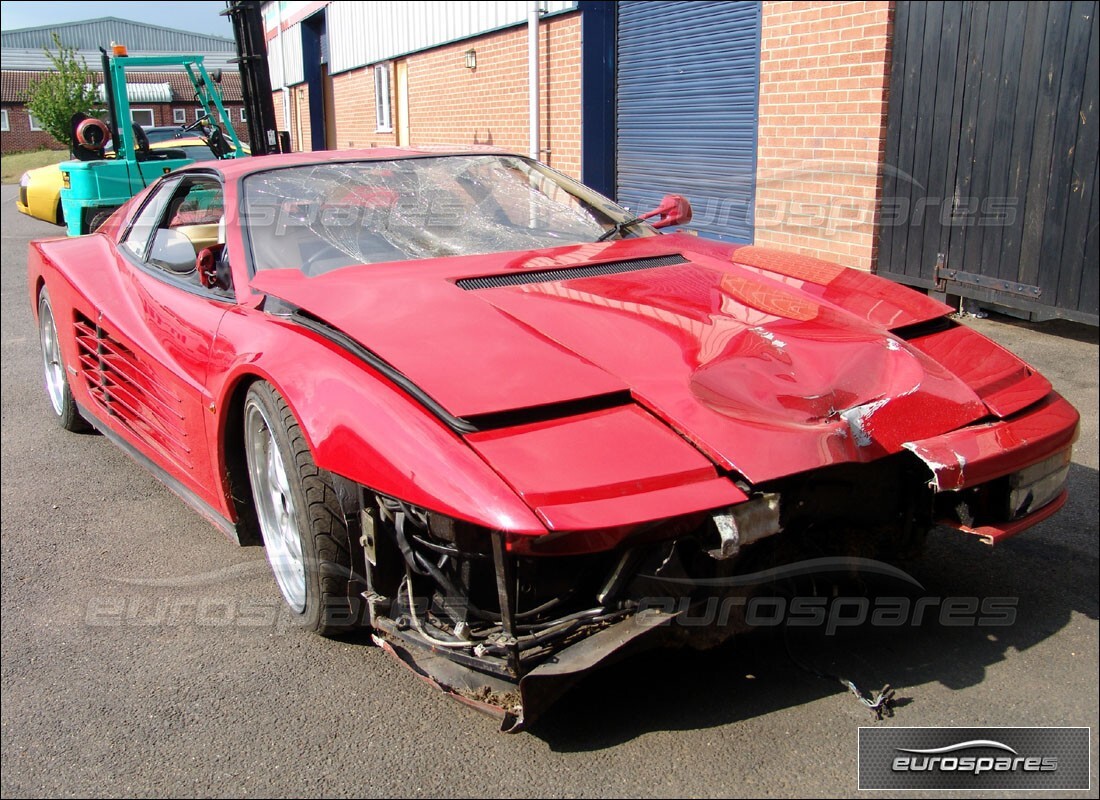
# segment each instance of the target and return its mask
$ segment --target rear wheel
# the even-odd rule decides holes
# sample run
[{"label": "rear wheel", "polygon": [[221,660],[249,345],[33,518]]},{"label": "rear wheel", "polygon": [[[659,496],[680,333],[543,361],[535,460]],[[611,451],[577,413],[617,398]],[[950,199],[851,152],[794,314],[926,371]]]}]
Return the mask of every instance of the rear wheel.
[{"label": "rear wheel", "polygon": [[91,210],[85,211],[85,217],[86,221],[83,233],[88,234],[96,232],[113,214],[118,208],[104,208],[106,209]]},{"label": "rear wheel", "polygon": [[358,626],[358,604],[348,597],[350,566],[347,524],[330,474],[316,466],[297,421],[284,400],[270,384],[260,381],[249,387],[244,404],[244,443],[255,508],[268,559],[284,599],[303,626],[323,635],[336,635]]},{"label": "rear wheel", "polygon": [[43,288],[39,296],[38,309],[40,340],[46,388],[55,417],[62,428],[73,432],[86,431],[89,426],[80,414],[68,383],[68,378],[60,347],[57,329],[47,291]]}]

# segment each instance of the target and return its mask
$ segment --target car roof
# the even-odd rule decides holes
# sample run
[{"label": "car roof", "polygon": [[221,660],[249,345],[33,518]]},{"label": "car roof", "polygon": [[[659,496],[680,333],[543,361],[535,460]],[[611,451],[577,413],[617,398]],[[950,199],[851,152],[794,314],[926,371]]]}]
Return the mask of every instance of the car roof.
[{"label": "car roof", "polygon": [[492,148],[476,148],[432,149],[396,147],[379,147],[349,150],[334,150],[290,153],[203,162],[195,165],[196,169],[208,170],[215,169],[227,180],[238,180],[250,174],[287,167],[330,163],[403,159],[430,156],[485,154],[508,154],[508,151]]}]

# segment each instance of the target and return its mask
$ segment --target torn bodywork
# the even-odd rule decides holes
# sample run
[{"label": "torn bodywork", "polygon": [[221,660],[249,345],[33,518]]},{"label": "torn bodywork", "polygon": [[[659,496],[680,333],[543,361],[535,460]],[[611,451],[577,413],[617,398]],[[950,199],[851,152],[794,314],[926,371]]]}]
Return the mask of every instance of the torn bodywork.
[{"label": "torn bodywork", "polygon": [[[926,440],[904,445],[930,470],[929,486],[936,494],[936,520],[942,524],[978,536],[984,543],[991,544],[1013,535],[1051,515],[1064,504],[1066,496],[1064,487],[1069,469],[1073,444],[1079,432],[1077,411],[1063,399],[1055,395],[1040,403],[1030,413],[953,432]],[[1018,464],[1030,465],[1021,469]]]},{"label": "torn bodywork", "polygon": [[[423,678],[471,706],[498,716],[503,731],[521,731],[584,672],[628,653],[669,642],[673,614],[662,608],[645,608],[639,582],[669,574],[684,576],[677,550],[680,540],[649,542],[653,532],[669,535],[706,524],[706,514],[634,531],[628,544],[608,551],[575,556],[533,557],[517,555],[508,536],[435,514],[390,498],[376,496],[360,515],[366,584],[364,595],[377,642]],[[698,545],[693,556],[713,561]]]},{"label": "torn bodywork", "polygon": [[748,492],[748,499],[730,507],[603,532],[603,548],[584,553],[567,541],[592,532],[561,533],[556,545],[572,555],[539,554],[529,541],[442,516],[388,497],[364,494],[361,542],[367,579],[364,592],[377,642],[422,678],[470,706],[494,715],[508,733],[526,728],[585,673],[646,649],[673,646],[711,648],[751,628],[743,614],[751,596],[793,592],[792,570],[781,568],[816,557],[859,557],[889,561],[918,554],[928,531],[937,523],[938,496],[920,460],[905,452],[865,465],[845,465],[774,481]]}]

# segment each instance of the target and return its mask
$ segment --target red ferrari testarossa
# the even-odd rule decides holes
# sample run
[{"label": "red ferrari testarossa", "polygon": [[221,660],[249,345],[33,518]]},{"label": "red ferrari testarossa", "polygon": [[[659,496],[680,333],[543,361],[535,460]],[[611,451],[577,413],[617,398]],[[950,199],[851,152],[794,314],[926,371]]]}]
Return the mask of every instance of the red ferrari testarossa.
[{"label": "red ferrari testarossa", "polygon": [[327,635],[367,626],[378,642],[430,680],[469,702],[497,710],[509,730],[529,724],[564,684],[614,655],[669,640],[717,643],[739,628],[735,618],[702,629],[675,623],[698,605],[747,591],[738,575],[832,551],[883,558],[912,551],[932,526],[946,525],[995,543],[1053,514],[1060,506],[1079,415],[1040,374],[1001,347],[950,318],[950,308],[905,287],[821,260],[659,231],[691,217],[687,201],[671,195],[646,221],[563,175],[523,157],[489,152],[443,153],[378,149],[206,162],[163,176],[90,236],[32,242],[28,283],[39,326],[49,400],[63,428],[92,425],[121,446],[227,534],[244,544],[263,543],[284,600],[305,626]]}]

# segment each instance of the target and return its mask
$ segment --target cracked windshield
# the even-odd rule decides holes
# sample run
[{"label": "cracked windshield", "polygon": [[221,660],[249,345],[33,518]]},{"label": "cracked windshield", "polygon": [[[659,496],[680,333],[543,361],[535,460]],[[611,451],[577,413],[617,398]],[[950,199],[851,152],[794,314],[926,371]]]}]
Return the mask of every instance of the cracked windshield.
[{"label": "cracked windshield", "polygon": [[595,241],[614,233],[625,235],[650,233],[648,226],[632,222],[629,213],[579,184],[516,156],[470,155],[312,165],[278,170],[251,176],[245,182],[245,209],[255,269],[297,268],[309,276],[350,265],[523,250]]}]

